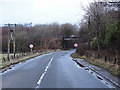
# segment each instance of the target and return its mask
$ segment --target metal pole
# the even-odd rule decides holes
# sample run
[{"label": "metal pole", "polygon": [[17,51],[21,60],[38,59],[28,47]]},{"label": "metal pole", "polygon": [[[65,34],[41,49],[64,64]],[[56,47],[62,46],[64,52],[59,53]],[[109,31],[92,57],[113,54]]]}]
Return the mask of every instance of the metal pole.
[{"label": "metal pole", "polygon": [[32,53],[32,47],[31,49],[31,55]]},{"label": "metal pole", "polygon": [[10,32],[10,24],[8,24],[8,62],[10,59],[10,40],[9,36]]},{"label": "metal pole", "polygon": [[15,59],[15,46],[16,48],[15,41],[15,35],[16,27],[16,23],[15,26],[14,35],[13,46],[14,44],[13,49],[14,57]]}]

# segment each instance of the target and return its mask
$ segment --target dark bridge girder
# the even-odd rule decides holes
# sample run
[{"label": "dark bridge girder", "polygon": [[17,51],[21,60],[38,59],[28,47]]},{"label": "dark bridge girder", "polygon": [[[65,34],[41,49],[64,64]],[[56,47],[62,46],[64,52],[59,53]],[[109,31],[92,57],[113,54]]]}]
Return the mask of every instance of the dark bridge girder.
[{"label": "dark bridge girder", "polygon": [[74,43],[78,43],[78,39],[80,38],[77,37],[63,37],[63,46],[62,44],[64,50],[65,49],[71,49],[75,48],[74,45]]}]

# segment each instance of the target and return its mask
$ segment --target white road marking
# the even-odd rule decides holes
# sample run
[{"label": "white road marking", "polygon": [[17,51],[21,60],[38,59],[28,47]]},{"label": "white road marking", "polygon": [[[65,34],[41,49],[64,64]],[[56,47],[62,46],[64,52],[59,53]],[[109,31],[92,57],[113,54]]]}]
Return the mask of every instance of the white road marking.
[{"label": "white road marking", "polygon": [[44,72],[37,83],[38,84],[40,84],[43,78],[46,73],[47,72]]},{"label": "white road marking", "polygon": [[[53,57],[52,57],[44,71],[44,72],[41,76],[38,82],[37,83],[39,86],[41,83],[41,82],[45,75],[47,71],[48,70],[51,63],[53,59]],[[36,88],[38,88],[37,86]]]},{"label": "white road marking", "polygon": [[45,73],[47,71],[49,67],[47,66],[45,70]]}]

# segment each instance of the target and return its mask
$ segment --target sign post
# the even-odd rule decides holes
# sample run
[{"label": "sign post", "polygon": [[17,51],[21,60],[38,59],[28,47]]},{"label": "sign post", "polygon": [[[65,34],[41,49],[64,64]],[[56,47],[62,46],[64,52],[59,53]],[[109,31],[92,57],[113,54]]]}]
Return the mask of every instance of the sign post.
[{"label": "sign post", "polygon": [[30,44],[29,46],[31,50],[31,54],[32,52],[32,48],[34,47],[33,44]]},{"label": "sign post", "polygon": [[78,43],[74,43],[74,47],[77,48],[78,47]]}]

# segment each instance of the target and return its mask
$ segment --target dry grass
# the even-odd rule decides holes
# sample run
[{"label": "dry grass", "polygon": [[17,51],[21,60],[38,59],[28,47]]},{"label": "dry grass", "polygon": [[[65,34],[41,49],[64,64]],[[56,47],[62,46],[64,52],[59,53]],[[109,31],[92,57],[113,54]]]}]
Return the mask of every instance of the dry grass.
[{"label": "dry grass", "polygon": [[80,56],[80,55],[76,53],[72,53],[71,56],[74,58],[78,58],[83,59],[91,64],[105,69],[109,71],[112,75],[119,76],[120,78],[120,73],[118,64],[114,64],[110,62],[107,61],[106,63],[105,61],[101,59],[97,59],[89,58],[89,59],[85,57],[87,56]]},{"label": "dry grass", "polygon": [[[4,68],[12,64],[15,64],[25,60],[33,57],[37,55],[35,54],[27,56],[26,56],[16,59],[12,59],[9,61],[3,62],[0,64],[0,68]],[[3,57],[8,56],[4,54]]]},{"label": "dry grass", "polygon": [[[6,61],[8,57],[8,54],[0,54],[0,61],[1,63],[4,57]],[[16,55],[21,55],[23,53],[16,53]],[[11,58],[13,55],[14,54],[10,54],[10,60]]]}]

